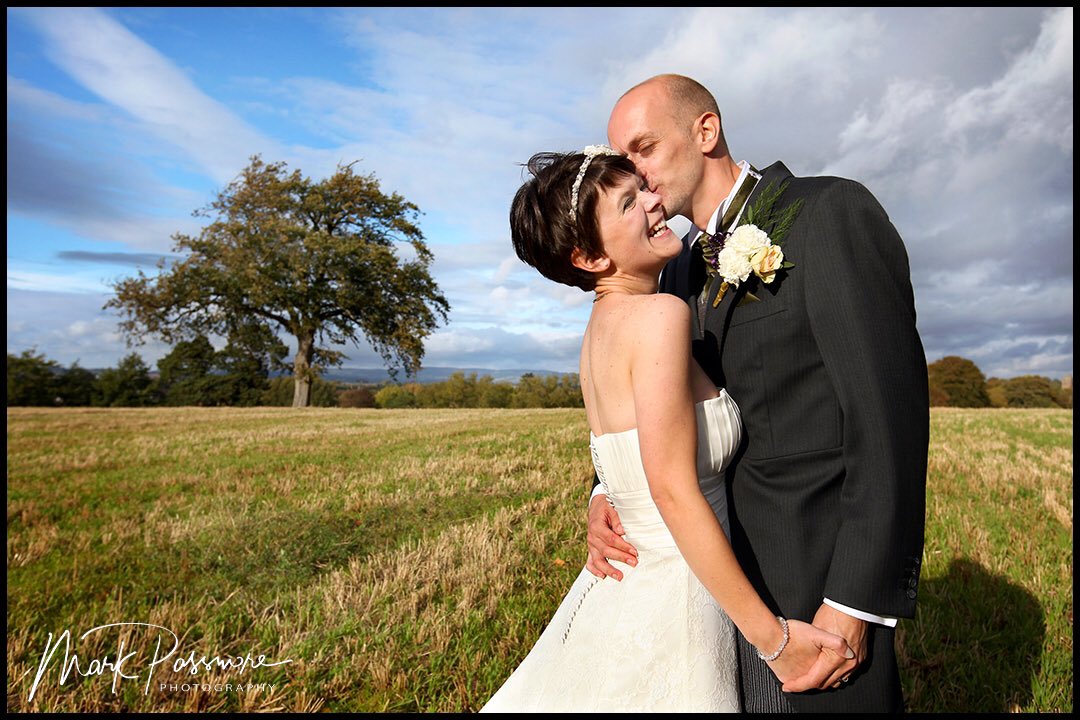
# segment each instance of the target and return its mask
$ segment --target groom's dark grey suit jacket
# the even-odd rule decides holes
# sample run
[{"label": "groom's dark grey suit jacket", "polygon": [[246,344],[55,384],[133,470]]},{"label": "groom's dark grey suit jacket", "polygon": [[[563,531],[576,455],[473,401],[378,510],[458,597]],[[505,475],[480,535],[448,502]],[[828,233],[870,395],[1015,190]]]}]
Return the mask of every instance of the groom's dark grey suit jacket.
[{"label": "groom's dark grey suit jacket", "polygon": [[[741,410],[745,438],[728,472],[733,547],[742,566],[761,595],[779,615],[810,621],[824,598],[879,616],[913,617],[915,608],[923,543],[929,420],[926,359],[917,329],[908,259],[902,240],[875,198],[860,183],[833,177],[795,178],[781,162],[767,168],[749,201],[753,203],[766,186],[790,181],[780,205],[802,199],[804,204],[788,234],[778,243],[793,266],[766,285],[753,276],[714,308],[706,302],[702,330],[689,271],[689,242],[663,272],[660,289],[689,299],[694,315],[694,357],[719,387],[726,387]],[[843,690],[787,697],[801,710],[876,709],[858,696],[883,684],[900,698],[890,630],[868,662]]]}]

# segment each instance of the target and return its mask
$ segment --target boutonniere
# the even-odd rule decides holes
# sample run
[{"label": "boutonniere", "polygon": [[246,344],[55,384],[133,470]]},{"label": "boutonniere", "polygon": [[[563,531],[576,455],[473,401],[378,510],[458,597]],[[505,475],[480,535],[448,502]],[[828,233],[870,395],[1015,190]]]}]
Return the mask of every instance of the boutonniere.
[{"label": "boutonniere", "polygon": [[[736,288],[753,274],[765,284],[771,283],[778,273],[794,267],[794,263],[785,260],[779,241],[786,235],[803,204],[802,198],[780,210],[775,206],[788,184],[784,183],[778,188],[771,184],[762,190],[756,202],[746,208],[737,226],[731,231],[710,236],[704,233],[701,242],[709,280],[706,289],[706,296],[711,294],[714,287],[719,285],[713,304],[717,307],[729,289]],[[751,293],[747,293],[746,298],[751,301],[759,300]]]}]

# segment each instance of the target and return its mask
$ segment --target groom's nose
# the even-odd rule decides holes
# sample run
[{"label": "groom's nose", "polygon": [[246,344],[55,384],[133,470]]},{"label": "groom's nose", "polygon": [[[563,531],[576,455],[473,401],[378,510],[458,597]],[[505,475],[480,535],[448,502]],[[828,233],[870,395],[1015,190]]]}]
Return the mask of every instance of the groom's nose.
[{"label": "groom's nose", "polygon": [[662,204],[662,199],[660,195],[650,190],[646,189],[641,191],[644,205],[647,211],[653,211]]}]

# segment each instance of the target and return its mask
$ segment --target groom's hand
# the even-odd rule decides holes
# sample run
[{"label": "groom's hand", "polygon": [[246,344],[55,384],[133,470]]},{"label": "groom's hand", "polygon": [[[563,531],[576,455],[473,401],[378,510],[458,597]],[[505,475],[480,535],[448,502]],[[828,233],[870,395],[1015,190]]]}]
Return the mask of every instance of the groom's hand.
[{"label": "groom's hand", "polygon": [[818,627],[792,618],[788,621],[789,641],[777,659],[768,662],[769,667],[783,684],[781,689],[785,692],[801,692],[827,689],[834,670],[840,665],[854,658],[855,654],[841,636],[826,631]]},{"label": "groom's hand", "polygon": [[835,666],[827,681],[821,687],[839,687],[842,682],[846,682],[857,667],[866,659],[868,650],[866,641],[868,631],[867,622],[836,609],[826,604],[822,604],[814,617],[812,624],[819,628],[840,636],[844,638],[856,657],[840,663],[841,657],[826,658],[830,651],[822,650],[823,661],[832,660]]},{"label": "groom's hand", "polygon": [[606,495],[597,495],[590,502],[588,516],[588,531],[587,535],[588,557],[586,567],[591,573],[600,578],[611,577],[621,582],[623,574],[608,562],[609,559],[620,561],[632,566],[637,566],[637,550],[622,538],[624,531],[617,513],[607,501]]}]

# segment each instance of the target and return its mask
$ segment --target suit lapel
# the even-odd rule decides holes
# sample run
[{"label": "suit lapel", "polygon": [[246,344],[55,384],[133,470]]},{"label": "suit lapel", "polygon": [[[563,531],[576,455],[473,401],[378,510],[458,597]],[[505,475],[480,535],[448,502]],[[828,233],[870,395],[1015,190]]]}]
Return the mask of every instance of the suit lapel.
[{"label": "suit lapel", "polygon": [[[732,315],[736,307],[747,291],[748,282],[743,282],[737,288],[728,290],[719,304],[715,308],[712,301],[715,296],[708,298],[699,321],[702,332],[719,321],[719,327],[713,327],[717,340],[719,348],[722,351],[727,329],[730,324]],[[771,184],[779,184],[793,176],[783,163],[778,161],[769,166],[761,173],[762,177],[748,198],[746,205],[752,204],[763,190]]]}]

